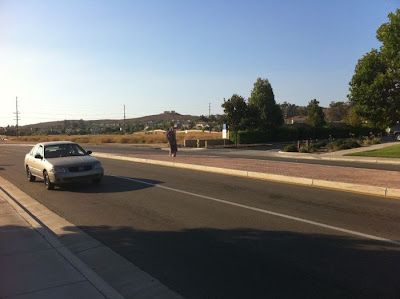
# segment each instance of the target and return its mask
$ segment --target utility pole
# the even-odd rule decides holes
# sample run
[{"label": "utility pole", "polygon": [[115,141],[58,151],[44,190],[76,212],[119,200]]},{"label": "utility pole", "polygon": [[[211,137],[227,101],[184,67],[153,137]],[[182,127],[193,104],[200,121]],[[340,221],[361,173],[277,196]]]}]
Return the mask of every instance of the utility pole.
[{"label": "utility pole", "polygon": [[20,119],[19,116],[20,112],[18,110],[18,97],[16,97],[16,112],[14,112],[14,113],[16,117],[14,120],[16,120],[16,134],[17,138],[19,136],[19,132],[18,123]]},{"label": "utility pole", "polygon": [[125,117],[126,119],[125,110],[125,104],[124,107],[124,116],[123,127],[123,131],[125,134]]},{"label": "utility pole", "polygon": [[211,128],[210,119],[211,113],[210,115],[211,109],[211,103],[209,103],[209,114],[208,121],[209,131],[211,134]]}]

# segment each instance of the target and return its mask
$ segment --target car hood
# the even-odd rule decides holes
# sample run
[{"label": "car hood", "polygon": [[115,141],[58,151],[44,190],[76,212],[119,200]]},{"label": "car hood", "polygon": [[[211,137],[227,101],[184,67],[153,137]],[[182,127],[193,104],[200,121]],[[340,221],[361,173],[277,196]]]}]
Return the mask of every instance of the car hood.
[{"label": "car hood", "polygon": [[68,166],[75,166],[88,164],[92,164],[99,161],[98,160],[98,159],[88,155],[84,156],[78,156],[62,157],[45,159],[54,166],[61,166],[59,167]]}]

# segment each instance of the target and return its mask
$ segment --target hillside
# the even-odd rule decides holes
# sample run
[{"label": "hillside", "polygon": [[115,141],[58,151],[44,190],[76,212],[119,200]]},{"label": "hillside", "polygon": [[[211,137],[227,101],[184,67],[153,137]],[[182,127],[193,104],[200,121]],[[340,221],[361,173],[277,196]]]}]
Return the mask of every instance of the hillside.
[{"label": "hillside", "polygon": [[[199,118],[198,116],[186,115],[182,115],[173,111],[170,112],[166,111],[164,113],[136,118],[125,119],[125,124],[126,123],[143,123],[163,121],[186,121]],[[20,126],[21,129],[26,128],[31,128],[35,129],[63,127],[65,120],[61,121],[43,122],[35,124],[26,125],[24,126]],[[103,125],[118,124],[122,124],[124,121],[123,119],[101,119],[99,120],[83,120],[86,124],[95,125]],[[79,120],[67,120],[65,121],[72,122],[81,121]]]}]

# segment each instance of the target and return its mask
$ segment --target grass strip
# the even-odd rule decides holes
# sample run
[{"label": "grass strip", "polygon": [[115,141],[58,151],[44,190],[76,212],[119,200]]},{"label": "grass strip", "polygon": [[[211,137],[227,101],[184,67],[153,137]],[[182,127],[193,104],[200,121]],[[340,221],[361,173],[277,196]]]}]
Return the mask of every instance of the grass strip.
[{"label": "grass strip", "polygon": [[379,149],[367,151],[358,152],[349,154],[346,154],[346,156],[358,156],[371,157],[390,158],[400,158],[400,143],[399,145],[395,145]]}]

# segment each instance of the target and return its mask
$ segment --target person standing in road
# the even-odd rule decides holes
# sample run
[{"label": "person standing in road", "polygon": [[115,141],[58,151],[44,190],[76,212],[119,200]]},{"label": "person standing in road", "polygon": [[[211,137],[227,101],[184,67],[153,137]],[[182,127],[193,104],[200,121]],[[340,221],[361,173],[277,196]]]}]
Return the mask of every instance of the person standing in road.
[{"label": "person standing in road", "polygon": [[169,143],[170,149],[170,156],[175,157],[176,157],[177,149],[176,132],[173,126],[171,126],[167,132],[167,138]]}]

